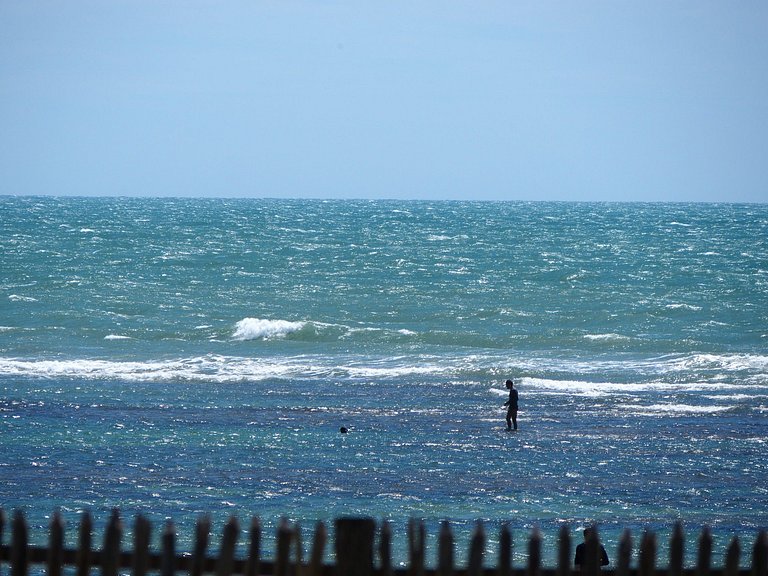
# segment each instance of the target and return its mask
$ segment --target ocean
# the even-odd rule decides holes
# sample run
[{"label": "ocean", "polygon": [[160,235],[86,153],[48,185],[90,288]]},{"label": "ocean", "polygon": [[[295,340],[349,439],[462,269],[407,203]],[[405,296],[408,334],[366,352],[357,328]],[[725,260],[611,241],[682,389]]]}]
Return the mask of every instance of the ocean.
[{"label": "ocean", "polygon": [[[768,205],[694,204],[0,197],[0,508],[25,512],[35,539],[44,543],[52,511],[61,510],[71,539],[83,510],[91,510],[99,527],[118,506],[128,526],[139,512],[159,523],[170,517],[179,530],[179,548],[189,548],[196,519],[210,513],[217,535],[230,515],[245,524],[260,516],[268,540],[282,517],[311,533],[316,521],[360,514],[393,523],[396,561],[405,559],[405,527],[410,518],[423,519],[433,537],[441,520],[450,520],[457,532],[459,560],[477,519],[485,523],[491,551],[501,522],[512,527],[517,564],[525,560],[524,538],[537,526],[545,536],[545,563],[554,564],[554,541],[562,524],[573,528],[575,542],[582,526],[596,522],[611,557],[623,529],[656,531],[661,551],[674,523],[680,520],[691,538],[707,525],[715,535],[715,564],[733,535],[749,546],[768,521]],[[514,378],[520,395],[519,431],[505,431],[506,378]]]}]

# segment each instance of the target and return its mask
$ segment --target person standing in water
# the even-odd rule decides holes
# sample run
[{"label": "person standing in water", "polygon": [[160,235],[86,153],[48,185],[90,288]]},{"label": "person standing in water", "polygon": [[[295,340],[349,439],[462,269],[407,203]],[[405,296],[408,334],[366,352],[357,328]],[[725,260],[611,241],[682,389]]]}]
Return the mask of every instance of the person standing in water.
[{"label": "person standing in water", "polygon": [[507,427],[507,431],[512,430],[514,425],[514,430],[518,429],[517,421],[518,403],[518,391],[514,388],[514,384],[513,380],[509,379],[506,382],[506,386],[509,391],[509,397],[506,403],[503,405],[507,407],[506,419]]}]

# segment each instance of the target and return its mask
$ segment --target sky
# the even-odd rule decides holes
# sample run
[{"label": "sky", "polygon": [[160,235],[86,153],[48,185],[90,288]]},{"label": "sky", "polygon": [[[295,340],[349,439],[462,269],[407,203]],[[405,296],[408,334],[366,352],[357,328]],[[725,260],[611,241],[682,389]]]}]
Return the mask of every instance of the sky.
[{"label": "sky", "polygon": [[748,0],[549,1],[545,0],[390,1],[302,0],[0,0],[0,195],[159,196],[514,200],[768,202],[768,2]]}]

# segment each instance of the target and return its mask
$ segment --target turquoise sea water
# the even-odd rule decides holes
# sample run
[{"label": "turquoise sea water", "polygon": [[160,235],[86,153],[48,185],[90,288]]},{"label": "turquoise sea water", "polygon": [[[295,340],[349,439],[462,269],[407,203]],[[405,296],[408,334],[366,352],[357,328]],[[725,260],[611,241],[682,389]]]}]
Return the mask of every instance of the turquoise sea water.
[{"label": "turquoise sea water", "polygon": [[[61,509],[72,533],[82,510],[89,509],[102,522],[116,505],[128,520],[137,513],[177,522],[183,549],[200,514],[211,513],[217,530],[231,514],[244,521],[260,515],[268,534],[283,515],[305,527],[351,513],[389,519],[402,537],[408,518],[424,518],[432,533],[442,518],[455,523],[462,547],[476,519],[485,521],[492,547],[499,523],[509,521],[518,542],[536,525],[553,541],[562,522],[575,529],[596,521],[611,553],[623,528],[657,530],[663,538],[678,519],[694,536],[703,525],[712,527],[719,552],[735,534],[751,541],[768,516],[768,205],[26,198],[0,197],[0,507],[24,510],[41,540],[53,509]],[[505,378],[520,379],[520,431],[506,433],[503,406]],[[396,538],[396,557],[404,559],[403,540]]]}]

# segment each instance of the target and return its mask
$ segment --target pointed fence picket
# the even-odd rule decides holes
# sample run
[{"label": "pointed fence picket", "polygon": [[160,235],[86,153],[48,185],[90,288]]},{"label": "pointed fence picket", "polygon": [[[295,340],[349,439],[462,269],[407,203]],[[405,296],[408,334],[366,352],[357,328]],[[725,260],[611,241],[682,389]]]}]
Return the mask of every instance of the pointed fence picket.
[{"label": "pointed fence picket", "polygon": [[[573,571],[570,532],[564,525],[559,532],[556,567],[542,567],[542,536],[535,528],[528,538],[526,566],[513,567],[511,530],[505,524],[501,529],[496,565],[489,567],[484,564],[485,536],[483,525],[478,522],[470,541],[467,566],[457,566],[454,559],[454,536],[448,521],[441,524],[437,540],[437,560],[435,568],[426,567],[426,531],[423,521],[411,520],[408,526],[408,560],[406,568],[393,568],[391,554],[391,527],[386,521],[377,528],[375,521],[368,518],[339,518],[335,520],[334,564],[323,563],[328,536],[322,521],[316,527],[308,560],[304,560],[300,528],[282,520],[276,531],[274,560],[262,558],[262,532],[258,518],[252,519],[247,536],[245,559],[237,557],[236,548],[240,532],[239,522],[232,517],[224,527],[218,554],[208,555],[211,524],[206,516],[196,523],[194,544],[191,554],[181,554],[176,551],[176,532],[172,522],[167,522],[162,531],[159,553],[151,551],[151,524],[144,516],[135,518],[132,551],[121,549],[123,526],[118,510],[113,512],[106,526],[101,549],[93,549],[93,522],[90,513],[84,513],[79,526],[77,548],[64,547],[64,521],[59,513],[53,514],[47,547],[29,545],[28,526],[23,514],[17,510],[10,525],[10,544],[5,544],[6,516],[0,508],[0,576],[5,576],[3,565],[9,565],[9,576],[29,576],[30,566],[40,565],[49,576],[61,576],[68,566],[67,574],[89,576],[94,569],[105,576],[158,574],[162,576],[188,575],[243,576],[570,576]],[[741,543],[735,537],[730,544],[721,567],[712,569],[712,538],[708,529],[703,529],[698,540],[696,567],[684,567],[683,551],[685,542],[682,525],[674,527],[669,546],[669,565],[657,567],[657,540],[653,532],[645,531],[640,541],[636,566],[631,563],[632,539],[629,531],[624,531],[618,545],[616,561],[610,569],[600,569],[600,544],[596,533],[585,542],[585,561],[580,571],[583,576],[768,576],[768,534],[764,529],[758,533],[751,551],[750,568],[741,568]]]}]

